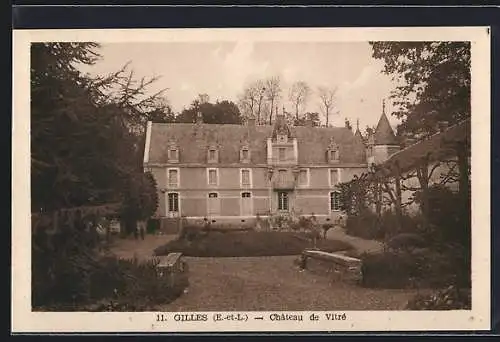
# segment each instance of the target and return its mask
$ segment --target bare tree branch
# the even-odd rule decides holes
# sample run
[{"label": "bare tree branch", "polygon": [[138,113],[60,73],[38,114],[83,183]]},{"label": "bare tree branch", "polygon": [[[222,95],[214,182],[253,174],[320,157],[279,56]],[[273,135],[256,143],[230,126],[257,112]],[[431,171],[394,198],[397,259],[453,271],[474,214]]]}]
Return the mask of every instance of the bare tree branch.
[{"label": "bare tree branch", "polygon": [[335,97],[336,97],[337,88],[330,88],[322,86],[321,86],[319,87],[318,88],[318,95],[320,99],[321,108],[326,118],[326,126],[329,126],[329,118],[334,106]]}]

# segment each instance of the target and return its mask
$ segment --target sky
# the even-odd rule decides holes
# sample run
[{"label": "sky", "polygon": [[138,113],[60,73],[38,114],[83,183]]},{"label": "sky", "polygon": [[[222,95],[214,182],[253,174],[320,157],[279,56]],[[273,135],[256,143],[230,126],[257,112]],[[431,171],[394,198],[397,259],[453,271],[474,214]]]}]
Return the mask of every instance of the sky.
[{"label": "sky", "polygon": [[[343,126],[346,117],[354,127],[359,118],[360,128],[376,125],[382,111],[382,101],[386,98],[386,111],[393,128],[398,124],[397,119],[390,115],[392,107],[388,97],[396,85],[388,76],[382,73],[384,62],[371,58],[371,48],[367,42],[294,42],[223,41],[219,42],[153,42],[131,43],[110,43],[102,44],[100,51],[102,58],[95,65],[82,67],[83,71],[95,75],[108,74],[118,70],[127,63],[137,79],[159,76],[159,80],[150,86],[151,93],[168,87],[165,94],[174,111],[178,112],[189,105],[199,94],[208,93],[211,102],[218,100],[228,100],[236,102],[238,97],[249,82],[273,76],[279,76],[282,81],[284,100],[279,103],[279,111],[284,106],[286,110],[293,111],[293,107],[287,98],[289,86],[296,81],[305,81],[314,91],[318,86],[337,87],[336,106],[340,114],[330,117],[330,123],[336,126]],[[317,95],[312,93],[304,110],[321,112]]]}]

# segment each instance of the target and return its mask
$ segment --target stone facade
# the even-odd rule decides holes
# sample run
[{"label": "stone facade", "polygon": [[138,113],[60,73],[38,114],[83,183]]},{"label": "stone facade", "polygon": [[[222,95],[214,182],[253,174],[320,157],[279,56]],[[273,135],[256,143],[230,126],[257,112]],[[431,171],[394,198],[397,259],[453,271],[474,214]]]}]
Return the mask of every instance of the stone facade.
[{"label": "stone facade", "polygon": [[[391,145],[383,146],[375,140],[367,149],[358,128],[355,134],[347,127],[290,127],[282,115],[278,115],[274,125],[256,125],[252,119],[245,125],[225,125],[196,123],[190,124],[176,124],[148,123],[144,159],[144,169],[152,172],[157,182],[159,194],[159,205],[156,216],[161,218],[182,216],[192,219],[215,218],[219,220],[239,220],[279,213],[294,213],[300,215],[315,215],[319,220],[334,219],[340,215],[339,196],[336,186],[339,182],[345,182],[366,171],[372,150],[393,152]],[[389,129],[393,136],[392,129],[384,123],[378,129]],[[379,132],[379,136],[388,136],[383,132]],[[387,120],[384,113],[381,120]]]}]

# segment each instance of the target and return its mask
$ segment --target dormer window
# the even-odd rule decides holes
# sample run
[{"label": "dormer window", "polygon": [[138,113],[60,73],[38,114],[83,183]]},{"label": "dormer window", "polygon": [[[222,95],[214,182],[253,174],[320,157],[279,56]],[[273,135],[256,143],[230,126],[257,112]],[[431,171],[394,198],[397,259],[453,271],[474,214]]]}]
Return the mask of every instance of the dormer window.
[{"label": "dormer window", "polygon": [[250,152],[248,146],[243,146],[240,150],[240,162],[245,163],[249,163],[250,161]]},{"label": "dormer window", "polygon": [[339,146],[333,141],[333,137],[327,150],[327,159],[329,163],[338,163],[340,158]]},{"label": "dormer window", "polygon": [[170,142],[168,146],[168,154],[167,152],[168,158],[168,162],[173,163],[178,163],[179,161],[179,149],[175,142]]},{"label": "dormer window", "polygon": [[208,163],[218,163],[218,149],[215,147],[209,147],[208,152],[207,159]]},{"label": "dormer window", "polygon": [[169,160],[172,161],[178,161],[178,150],[174,148],[175,149],[170,149],[169,152]]}]

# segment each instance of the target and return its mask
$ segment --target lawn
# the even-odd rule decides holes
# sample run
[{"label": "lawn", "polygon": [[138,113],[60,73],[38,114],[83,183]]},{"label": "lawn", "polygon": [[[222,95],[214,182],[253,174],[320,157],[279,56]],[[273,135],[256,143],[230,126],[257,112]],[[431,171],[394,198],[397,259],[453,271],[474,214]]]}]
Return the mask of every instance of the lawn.
[{"label": "lawn", "polygon": [[329,276],[303,271],[294,265],[295,256],[275,256],[273,257],[201,258],[185,257],[190,271],[188,292],[172,302],[160,306],[157,310],[170,312],[187,311],[272,311],[288,310],[292,311],[365,310],[404,310],[407,302],[420,292],[425,292],[414,289],[369,289],[336,280]]},{"label": "lawn", "polygon": [[[280,256],[299,255],[304,249],[313,247],[312,242],[305,238],[304,234],[291,232],[262,232],[251,231],[247,232],[229,232],[225,233],[213,232],[206,235],[202,235],[191,241],[183,239],[173,240],[156,248],[153,253],[157,256],[164,255],[174,252],[182,252],[185,256],[200,257],[247,257],[270,256]],[[338,240],[324,240],[322,239],[317,241],[316,247],[324,251],[331,252],[350,250],[354,247],[346,242]]]}]

